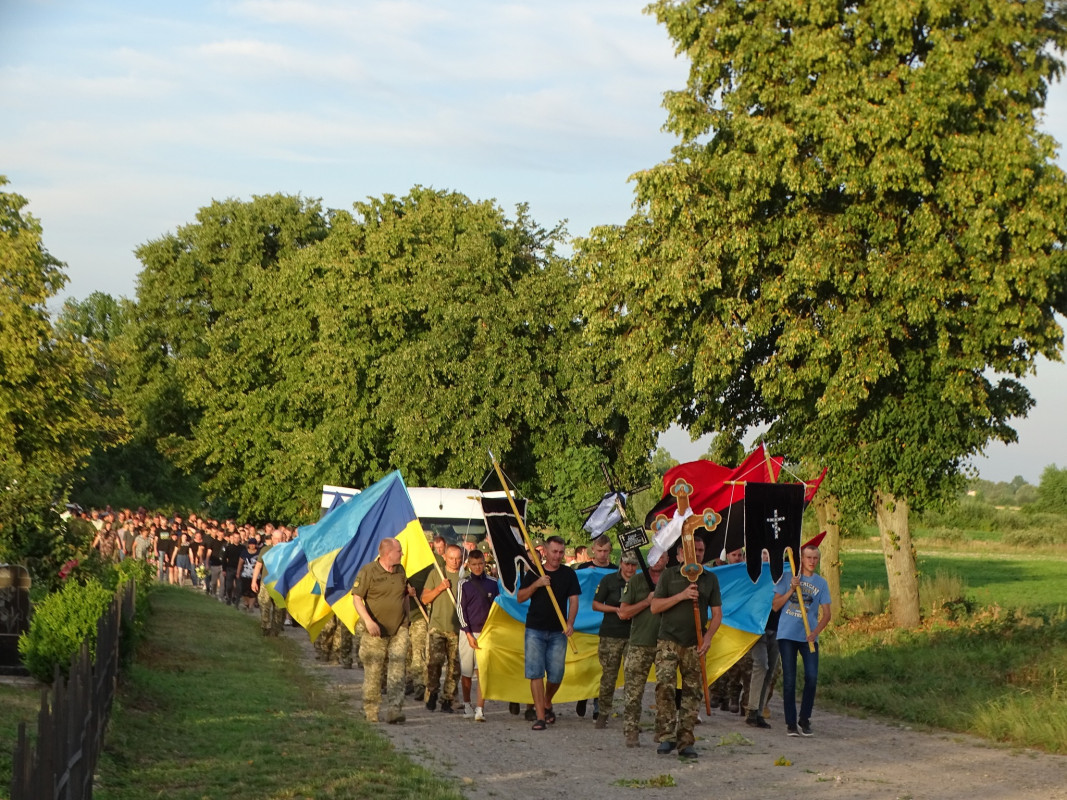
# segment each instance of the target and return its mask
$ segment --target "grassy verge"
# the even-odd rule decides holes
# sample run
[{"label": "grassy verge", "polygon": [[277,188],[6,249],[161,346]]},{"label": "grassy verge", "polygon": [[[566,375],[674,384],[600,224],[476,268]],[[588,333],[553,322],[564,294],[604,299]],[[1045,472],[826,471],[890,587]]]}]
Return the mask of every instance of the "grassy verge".
[{"label": "grassy verge", "polygon": [[358,719],[300,669],[296,643],[283,639],[263,639],[255,620],[190,591],[163,587],[152,596],[154,613],[133,665],[119,693],[97,777],[95,796],[101,800],[131,800],[145,798],[328,798],[460,798],[455,788],[407,760],[370,726]]},{"label": "grassy verge", "polygon": [[881,553],[846,550],[842,557],[842,581],[846,610],[862,609],[869,598],[875,615],[836,622],[823,638],[819,696],[837,709],[878,715],[907,722],[975,734],[990,739],[1067,754],[1067,626],[1067,564],[1062,557],[1032,554],[920,552],[920,571],[935,583],[959,587],[973,613],[938,613],[930,614],[922,630],[893,631],[886,616],[877,614],[885,600],[886,573]]},{"label": "grassy verge", "polygon": [[937,623],[918,631],[876,630],[856,624],[832,629],[822,641],[819,688],[820,698],[840,709],[870,713],[917,724],[970,733],[993,740],[1067,754],[1067,647],[1067,616],[1047,617],[986,611],[961,624]]}]

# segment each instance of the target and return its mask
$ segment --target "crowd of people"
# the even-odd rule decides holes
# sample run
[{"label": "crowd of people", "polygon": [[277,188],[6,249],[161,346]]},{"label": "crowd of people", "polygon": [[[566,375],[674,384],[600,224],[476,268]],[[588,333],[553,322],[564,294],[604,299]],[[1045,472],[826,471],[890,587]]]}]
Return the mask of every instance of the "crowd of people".
[{"label": "crowd of people", "polygon": [[[651,665],[657,667],[655,740],[658,753],[696,758],[694,729],[706,688],[718,709],[743,715],[748,725],[769,729],[768,706],[780,660],[784,717],[788,736],[809,736],[818,674],[818,636],[830,621],[829,589],[818,573],[820,536],[802,546],[800,574],[785,573],[777,583],[765,630],[746,655],[709,687],[704,687],[700,665],[722,620],[720,587],[714,572],[684,573],[684,551],[679,544],[678,564],[669,567],[666,554],[642,571],[635,553],[624,553],[618,565],[611,561],[612,545],[606,535],[571,552],[562,538],[553,536],[535,545],[542,569],[525,571],[517,590],[517,601],[529,603],[525,624],[525,673],[533,700],[525,712],[535,731],[544,731],[557,720],[552,701],[563,680],[567,640],[573,632],[581,588],[575,571],[594,567],[613,570],[600,581],[591,608],[604,615],[597,648],[602,670],[599,696],[591,698],[596,729],[606,729],[615,707],[616,676],[623,668],[623,734],[626,747],[639,747],[642,701]],[[452,543],[437,535],[432,543],[437,563],[410,577],[404,573],[402,544],[394,538],[381,542],[377,558],[360,570],[353,587],[353,603],[359,618],[354,635],[335,621],[315,642],[320,658],[336,657],[342,666],[351,669],[355,656],[364,670],[363,708],[368,722],[384,721],[403,724],[404,696],[413,696],[430,711],[457,712],[475,721],[484,722],[484,699],[474,681],[479,638],[499,590],[487,548],[468,542]],[[250,612],[259,608],[263,635],[279,635],[287,615],[276,607],[262,582],[262,552],[275,544],[291,540],[297,532],[285,526],[268,524],[261,530],[234,521],[108,510],[83,513],[95,530],[92,546],[105,559],[133,558],[154,564],[159,581],[198,588],[226,603]],[[795,699],[798,657],[803,665],[804,682],[799,711]],[[742,563],[745,553],[738,548],[716,563]],[[695,540],[696,563],[704,564],[703,541]],[[586,714],[587,700],[576,707],[579,717]],[[520,714],[520,704],[510,703],[509,712]]]}]

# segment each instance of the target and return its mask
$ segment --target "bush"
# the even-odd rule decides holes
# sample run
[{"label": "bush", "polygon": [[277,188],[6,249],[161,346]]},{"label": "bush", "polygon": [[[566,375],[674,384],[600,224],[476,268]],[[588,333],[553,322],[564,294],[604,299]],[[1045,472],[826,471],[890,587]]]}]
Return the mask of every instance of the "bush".
[{"label": "bush", "polygon": [[35,606],[28,633],[21,635],[18,644],[23,663],[32,676],[43,682],[51,682],[57,665],[64,676],[68,675],[72,658],[79,652],[82,642],[88,638],[91,655],[95,655],[97,621],[110,605],[115,594],[94,578],[83,584],[68,582],[60,591],[49,596]]}]

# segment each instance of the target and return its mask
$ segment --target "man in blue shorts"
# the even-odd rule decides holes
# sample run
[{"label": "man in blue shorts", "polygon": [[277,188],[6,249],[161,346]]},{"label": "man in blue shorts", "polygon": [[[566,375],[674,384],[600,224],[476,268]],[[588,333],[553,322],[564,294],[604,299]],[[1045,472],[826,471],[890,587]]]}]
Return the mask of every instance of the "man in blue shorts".
[{"label": "man in blue shorts", "polygon": [[[517,593],[518,602],[530,601],[525,628],[525,675],[530,680],[536,715],[533,730],[543,730],[556,719],[552,706],[552,699],[563,680],[567,640],[573,633],[581,588],[574,570],[562,563],[565,552],[565,541],[557,536],[551,536],[545,542],[544,576],[532,570],[524,575]],[[567,608],[566,628],[562,625],[551,600],[553,594],[561,610]]]}]

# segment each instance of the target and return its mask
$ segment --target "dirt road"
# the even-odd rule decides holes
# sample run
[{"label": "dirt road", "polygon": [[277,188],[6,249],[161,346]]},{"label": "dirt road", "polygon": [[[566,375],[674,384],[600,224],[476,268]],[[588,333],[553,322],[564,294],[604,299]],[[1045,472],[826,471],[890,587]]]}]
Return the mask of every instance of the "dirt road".
[{"label": "dirt road", "polygon": [[[693,762],[656,754],[651,733],[642,733],[642,747],[624,748],[620,719],[612,719],[606,730],[594,730],[592,717],[578,718],[573,705],[557,706],[558,722],[543,732],[534,732],[522,716],[509,715],[506,703],[488,702],[486,723],[475,723],[456,714],[431,713],[408,697],[405,706],[405,725],[380,725],[381,732],[415,761],[436,771],[454,776],[468,798],[554,798],[639,797],[643,800],[698,798],[721,800],[803,797],[809,800],[1067,800],[1067,757],[996,746],[975,738],[941,732],[921,732],[879,722],[820,712],[817,704],[812,723],[816,735],[811,738],[786,737],[779,709],[773,707],[772,730],[751,729],[739,716],[717,711],[696,728],[699,758]],[[304,644],[305,665],[357,714],[361,714],[362,670],[319,665],[302,630],[287,628],[285,633]],[[662,776],[673,778],[674,787],[625,788],[627,783],[662,780]],[[652,715],[647,710],[645,720],[651,729]],[[645,698],[651,702],[651,684]]]}]

